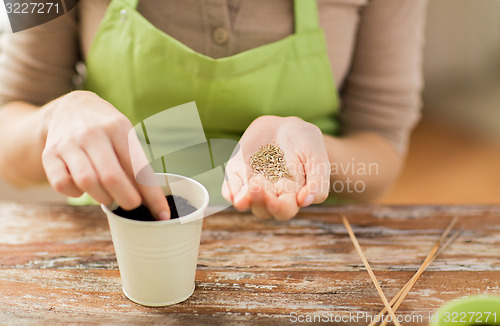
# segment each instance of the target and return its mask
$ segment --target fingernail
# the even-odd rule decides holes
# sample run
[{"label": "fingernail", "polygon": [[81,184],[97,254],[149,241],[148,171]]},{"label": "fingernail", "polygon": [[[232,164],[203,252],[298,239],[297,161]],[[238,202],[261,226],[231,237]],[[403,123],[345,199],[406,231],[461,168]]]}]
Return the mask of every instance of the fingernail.
[{"label": "fingernail", "polygon": [[159,220],[169,220],[170,218],[170,214],[166,211],[161,212],[158,216]]},{"label": "fingernail", "polygon": [[309,195],[305,198],[303,202],[302,207],[306,207],[312,204],[314,200],[315,196],[312,194]]}]

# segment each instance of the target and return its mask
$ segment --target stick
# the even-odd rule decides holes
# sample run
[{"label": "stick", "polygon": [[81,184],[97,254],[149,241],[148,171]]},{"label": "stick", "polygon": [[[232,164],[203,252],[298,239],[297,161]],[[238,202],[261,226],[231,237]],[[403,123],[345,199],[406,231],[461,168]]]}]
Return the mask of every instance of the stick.
[{"label": "stick", "polygon": [[445,242],[443,246],[441,246],[441,247],[436,254],[436,256],[437,256],[457,238],[464,230],[464,228],[461,228],[460,230],[455,233]]},{"label": "stick", "polygon": [[[397,302],[400,296],[404,293],[406,288],[410,286],[410,290],[414,283],[411,284],[414,279],[419,277],[420,275],[426,268],[434,259],[433,256],[437,256],[443,248],[439,248],[443,241],[457,221],[457,217],[454,217],[445,230],[441,236],[439,240],[431,250],[418,270],[399,292],[395,295],[389,303],[392,306]],[[388,310],[384,307],[378,314],[377,317],[367,326],[373,326],[377,324],[377,323],[385,313]],[[419,271],[423,268],[422,272],[419,275]]]},{"label": "stick", "polygon": [[[428,261],[432,258],[437,251],[438,250],[438,246],[434,246],[429,254],[424,261],[422,265],[419,269],[414,275],[397,294],[393,298],[390,302],[391,306],[395,307],[394,303],[396,303],[400,297],[404,294],[407,289],[410,290],[414,283],[411,282],[415,281],[416,283],[416,280],[420,275],[423,271],[427,265]],[[384,308],[379,312],[376,319],[375,317],[369,325],[369,326],[373,326],[377,324],[381,319],[381,318],[385,313],[388,309]]]},{"label": "stick", "polygon": [[344,214],[341,214],[343,224],[345,226],[358,254],[363,262],[369,274],[371,279],[377,290],[383,302],[393,321],[396,326],[401,326],[396,317],[393,311],[376,278],[357,240],[347,219]]},{"label": "stick", "polygon": [[439,244],[440,242],[441,244],[448,235],[452,228],[456,223],[458,219],[459,218],[455,216],[449,224],[443,233],[439,240]]},{"label": "stick", "polygon": [[[461,233],[461,231],[453,234],[443,246],[439,248],[437,252],[429,259],[423,263],[417,272],[402,290],[403,290],[396,302],[392,307],[395,313],[399,307],[417,281],[420,276],[425,270],[435,259],[440,251],[444,250],[444,247],[449,245],[453,241],[455,240],[457,236]],[[383,321],[380,326],[385,326],[389,322]]]},{"label": "stick", "polygon": [[[393,306],[395,312],[404,299],[416,282],[419,277],[428,266],[432,263],[439,253],[443,250],[458,236],[459,232],[454,234],[447,242],[443,244],[444,239],[448,234],[458,219],[455,217],[450,223],[447,228],[443,233],[439,240],[431,250],[419,269],[414,275],[390,302],[391,306],[396,302],[396,305]],[[379,321],[386,311],[385,307],[379,313],[375,319],[368,326],[372,326],[376,324],[378,319]],[[382,326],[387,324],[387,322],[383,322]]]},{"label": "stick", "polygon": [[[425,270],[445,248],[455,240],[462,230],[458,231],[453,235],[443,244],[444,239],[447,237],[452,228],[458,220],[456,216],[449,224],[446,229],[441,236],[439,240],[431,250],[418,270],[399,292],[393,298],[390,302],[391,306],[393,306],[394,312],[396,312],[399,306],[416,282],[419,277]],[[378,316],[367,326],[374,326],[381,318],[387,310],[386,307],[379,312]],[[384,326],[388,323],[385,320],[380,326]]]}]

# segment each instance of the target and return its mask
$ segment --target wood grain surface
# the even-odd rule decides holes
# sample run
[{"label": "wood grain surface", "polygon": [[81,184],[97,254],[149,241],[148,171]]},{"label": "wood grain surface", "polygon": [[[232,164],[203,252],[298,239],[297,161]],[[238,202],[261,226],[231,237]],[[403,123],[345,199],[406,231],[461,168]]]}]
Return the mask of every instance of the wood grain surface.
[{"label": "wood grain surface", "polygon": [[383,305],[338,216],[341,211],[346,214],[386,296],[391,299],[414,273],[453,216],[460,216],[458,224],[466,230],[424,273],[396,313],[413,320],[403,325],[427,325],[429,315],[446,302],[455,298],[476,294],[500,294],[500,206],[401,206],[357,206],[315,207],[303,210],[299,216],[288,222],[261,220],[251,215],[228,210],[206,218],[204,223],[196,281],[196,290],[192,297],[180,304],[161,308],[149,308],[132,303],[121,293],[121,282],[106,218],[98,207],[78,207],[0,202],[0,325],[109,324],[213,325],[228,324],[286,325],[298,324],[298,318],[322,318],[336,325],[367,325],[366,318],[375,316]]}]

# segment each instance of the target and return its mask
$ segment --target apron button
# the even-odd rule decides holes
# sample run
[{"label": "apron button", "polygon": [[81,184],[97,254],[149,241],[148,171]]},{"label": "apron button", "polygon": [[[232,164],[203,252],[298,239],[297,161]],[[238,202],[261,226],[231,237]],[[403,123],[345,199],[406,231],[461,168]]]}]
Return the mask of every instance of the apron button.
[{"label": "apron button", "polygon": [[229,39],[229,33],[227,29],[223,27],[218,27],[213,30],[212,35],[213,41],[217,44],[222,45],[226,43]]},{"label": "apron button", "polygon": [[124,22],[127,20],[127,10],[125,9],[121,9],[120,12],[121,17],[121,21]]}]

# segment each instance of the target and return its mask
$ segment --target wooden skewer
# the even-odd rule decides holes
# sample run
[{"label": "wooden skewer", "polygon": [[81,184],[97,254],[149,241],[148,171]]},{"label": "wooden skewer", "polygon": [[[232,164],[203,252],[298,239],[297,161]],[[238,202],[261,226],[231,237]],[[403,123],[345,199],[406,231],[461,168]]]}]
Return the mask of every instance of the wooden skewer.
[{"label": "wooden skewer", "polygon": [[[390,302],[390,303],[393,308],[394,312],[396,312],[398,308],[416,282],[420,276],[425,270],[446,247],[454,241],[461,232],[460,230],[453,235],[444,243],[443,243],[445,239],[457,221],[457,217],[455,217],[450,223],[445,231],[444,231],[439,240],[431,250],[426,258],[418,270],[413,276],[405,285],[396,295]],[[368,326],[375,326],[387,310],[384,307]],[[384,326],[388,323],[385,321],[379,326]]]},{"label": "wooden skewer", "polygon": [[357,240],[347,219],[344,214],[341,214],[343,224],[346,228],[351,239],[355,247],[369,274],[371,279],[377,290],[383,302],[393,321],[396,326],[401,326],[396,317],[393,310],[381,288],[365,256],[364,255],[362,250]]},{"label": "wooden skewer", "polygon": [[[434,260],[441,251],[445,249],[459,234],[459,232],[450,238],[447,242],[443,244],[444,239],[448,234],[458,219],[455,217],[450,223],[447,228],[443,233],[441,237],[426,258],[419,269],[414,275],[390,302],[391,306],[393,306],[394,311],[396,311],[404,299],[416,282],[420,276],[425,270]],[[373,326],[379,321],[386,311],[386,309],[382,309],[377,316],[368,326]],[[387,322],[383,322],[381,326],[387,324]]]},{"label": "wooden skewer", "polygon": [[[419,272],[420,272],[422,268],[428,261],[437,251],[438,247],[434,246],[431,251],[420,268],[417,272],[393,298],[390,302],[391,307],[394,305],[407,289],[412,287],[412,282],[420,275]],[[378,314],[376,318],[375,317],[369,325],[369,326],[373,326],[377,324],[381,319],[381,318],[387,311],[388,310],[384,307]]]},{"label": "wooden skewer", "polygon": [[[419,269],[405,285],[392,299],[389,303],[392,307],[404,292],[407,287],[412,287],[411,282],[416,278],[418,278],[425,268],[435,259],[431,258],[439,253],[439,248],[443,241],[457,221],[457,217],[455,217],[449,224],[441,236],[439,240],[431,250],[427,256]],[[384,307],[372,321],[368,326],[372,326],[376,325],[381,318],[385,313],[388,310]],[[421,273],[421,269],[423,269]]]},{"label": "wooden skewer", "polygon": [[436,254],[436,257],[458,237],[464,230],[464,228],[462,228],[454,234],[445,242],[443,246],[442,245]]},{"label": "wooden skewer", "polygon": [[439,240],[440,245],[448,235],[452,228],[456,223],[458,219],[459,218],[455,216],[449,224],[441,236]]},{"label": "wooden skewer", "polygon": [[[444,246],[448,246],[451,242],[455,240],[457,236],[462,232],[460,231],[452,235],[444,245],[438,249],[438,250],[428,261],[423,263],[421,267],[414,276],[407,284],[402,290],[403,290],[401,294],[397,299],[396,303],[392,307],[395,313],[399,307],[417,281],[420,276],[430,264],[434,261],[441,249],[444,249]],[[384,320],[379,326],[386,326],[388,322]]]}]

